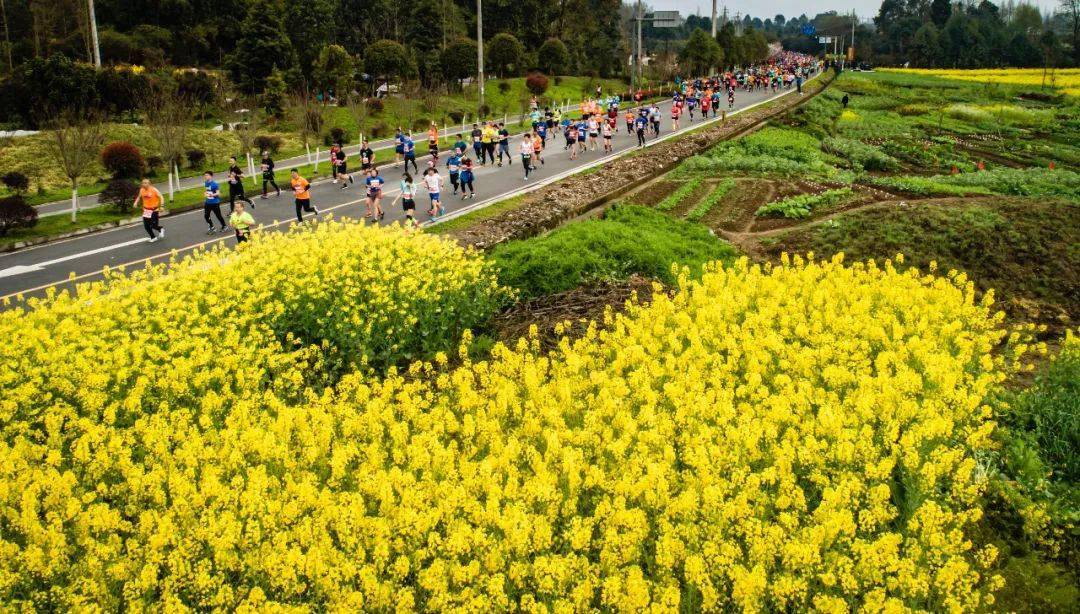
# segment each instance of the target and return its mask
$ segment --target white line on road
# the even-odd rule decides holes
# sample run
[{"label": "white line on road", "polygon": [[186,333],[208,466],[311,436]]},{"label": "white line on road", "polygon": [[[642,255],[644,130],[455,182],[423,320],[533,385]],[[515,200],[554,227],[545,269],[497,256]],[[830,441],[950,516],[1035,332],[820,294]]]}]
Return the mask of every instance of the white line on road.
[{"label": "white line on road", "polygon": [[19,265],[0,270],[0,278],[8,277],[24,273],[41,270],[49,266],[101,253],[118,249],[140,243],[146,243],[147,239],[141,238],[73,254],[51,260],[29,265]]}]

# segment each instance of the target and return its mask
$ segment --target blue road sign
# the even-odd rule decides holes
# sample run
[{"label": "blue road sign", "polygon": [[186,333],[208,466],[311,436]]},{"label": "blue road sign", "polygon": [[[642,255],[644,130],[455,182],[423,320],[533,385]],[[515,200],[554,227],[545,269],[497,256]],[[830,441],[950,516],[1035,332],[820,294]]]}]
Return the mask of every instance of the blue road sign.
[{"label": "blue road sign", "polygon": [[802,33],[807,36],[813,36],[816,31],[816,27],[812,24],[805,24],[802,28]]}]

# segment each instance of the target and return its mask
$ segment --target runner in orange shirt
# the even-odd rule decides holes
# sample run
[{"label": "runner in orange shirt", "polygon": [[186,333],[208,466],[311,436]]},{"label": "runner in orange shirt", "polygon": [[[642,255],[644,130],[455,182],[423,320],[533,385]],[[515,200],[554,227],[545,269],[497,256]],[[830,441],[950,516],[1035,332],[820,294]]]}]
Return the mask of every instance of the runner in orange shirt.
[{"label": "runner in orange shirt", "polygon": [[309,190],[310,184],[306,179],[302,177],[296,169],[291,170],[291,178],[290,182],[294,193],[295,201],[295,211],[298,222],[303,222],[302,211],[310,212],[318,216],[319,212],[312,204]]},{"label": "runner in orange shirt", "polygon": [[161,192],[151,184],[150,179],[143,179],[140,186],[139,193],[135,200],[135,207],[141,204],[143,225],[149,236],[148,242],[152,243],[165,236],[165,232],[159,223],[159,214],[163,199]]}]

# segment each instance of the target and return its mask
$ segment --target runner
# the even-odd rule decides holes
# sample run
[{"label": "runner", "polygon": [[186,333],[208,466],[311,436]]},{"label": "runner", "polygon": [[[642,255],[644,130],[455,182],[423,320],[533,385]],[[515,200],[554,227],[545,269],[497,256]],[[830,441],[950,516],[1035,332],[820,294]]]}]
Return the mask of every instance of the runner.
[{"label": "runner", "polygon": [[347,167],[347,156],[344,147],[339,146],[336,154],[337,164],[337,170],[339,177],[343,177],[341,189],[343,190],[347,189],[347,186],[355,183]]},{"label": "runner", "polygon": [[530,171],[535,167],[532,166],[533,152],[533,142],[529,134],[524,134],[522,140],[520,147],[520,152],[522,164],[525,170],[524,181],[528,181]]},{"label": "runner", "polygon": [[637,117],[635,121],[635,125],[638,143],[638,147],[644,147],[646,143],[645,133],[649,122],[646,115],[643,110]]},{"label": "runner", "polygon": [[680,128],[680,123],[679,121],[682,109],[681,108],[681,104],[677,102],[673,102],[671,107],[672,129],[673,132],[677,132]]},{"label": "runner", "polygon": [[443,183],[443,179],[434,167],[426,169],[423,179],[428,191],[430,200],[430,206],[428,213],[432,218],[436,218],[442,215],[443,209],[440,198],[440,194]]},{"label": "runner", "polygon": [[498,166],[502,167],[503,163],[502,161],[505,154],[508,164],[512,164],[512,157],[509,150],[509,143],[510,135],[503,122],[498,123]]},{"label": "runner", "polygon": [[626,129],[628,135],[632,135],[634,132],[634,125],[635,115],[632,109],[628,108],[625,113],[624,117]]},{"label": "runner", "polygon": [[566,144],[565,149],[570,150],[570,159],[574,161],[577,157],[577,145],[579,134],[577,124],[571,123],[566,127],[565,136]]},{"label": "runner", "polygon": [[482,160],[483,156],[483,145],[482,140],[483,136],[483,132],[477,123],[474,123],[470,136],[471,136],[474,155],[478,160]]},{"label": "runner", "polygon": [[[474,176],[473,167],[473,163],[471,159],[467,157],[462,160],[462,166],[460,175],[461,195],[461,200],[470,199],[475,199],[475,192],[473,184]],[[468,188],[470,194],[466,195],[466,187]]]},{"label": "runner", "polygon": [[399,163],[402,162],[404,156],[405,140],[405,136],[401,127],[396,128],[396,134],[394,138],[395,146],[395,162]]},{"label": "runner", "polygon": [[729,110],[733,109],[735,101],[735,89],[733,86],[729,86],[728,91],[728,108]]},{"label": "runner", "polygon": [[459,176],[462,159],[462,154],[459,150],[455,150],[447,160],[447,166],[449,174],[450,182],[452,186],[454,195],[457,195],[459,184]]},{"label": "runner", "polygon": [[217,232],[211,220],[211,214],[213,213],[219,221],[221,227],[220,232],[226,231],[226,223],[222,215],[220,207],[220,191],[218,183],[214,181],[212,172],[208,171],[203,173],[204,181],[204,218],[208,226],[208,236]]},{"label": "runner", "polygon": [[292,169],[290,183],[293,189],[295,210],[296,216],[299,223],[303,223],[302,211],[310,212],[317,216],[319,215],[319,210],[312,205],[309,189],[310,183],[300,175],[298,169]]},{"label": "runner", "polygon": [[582,120],[577,123],[577,142],[578,154],[586,152],[586,143],[588,127],[587,120],[587,116],[583,116]]},{"label": "runner", "polygon": [[377,169],[373,167],[368,172],[368,176],[365,181],[366,187],[366,213],[365,218],[369,218],[373,217],[373,212],[376,220],[381,221],[384,217],[384,213],[381,207],[381,202],[384,180],[379,174]]},{"label": "runner", "polygon": [[428,152],[431,157],[432,164],[437,164],[439,159],[439,131],[436,123],[433,119],[430,124],[427,134],[428,142]]},{"label": "runner", "polygon": [[249,213],[245,211],[244,200],[237,203],[229,218],[229,223],[235,232],[237,243],[242,243],[247,241],[250,230],[255,223],[253,216]]},{"label": "runner", "polygon": [[236,199],[247,203],[254,209],[255,205],[250,199],[246,197],[243,182],[243,170],[238,166],[236,157],[230,157],[229,161],[230,165],[228,171],[229,201],[231,212],[234,208]]},{"label": "runner", "polygon": [[[532,137],[533,145],[533,159],[538,160],[542,165],[546,164],[542,154],[544,146],[543,141],[538,134],[534,132]],[[535,164],[534,169],[535,171]]]},{"label": "runner", "polygon": [[339,161],[337,157],[337,154],[341,149],[339,144],[335,143],[331,146],[329,153],[329,160],[331,165],[332,177],[332,183],[335,184],[338,182],[339,168]]},{"label": "runner", "polygon": [[267,188],[268,184],[273,186],[276,191],[276,196],[280,196],[281,191],[275,180],[275,165],[270,155],[269,151],[263,151],[260,166],[262,174],[262,199],[267,199]]},{"label": "runner", "polygon": [[416,162],[415,143],[410,133],[405,138],[403,152],[404,150],[404,166],[407,171],[408,164],[412,164],[415,172],[419,172]]},{"label": "runner", "polygon": [[652,126],[653,135],[657,137],[660,135],[661,112],[658,105],[653,104],[649,112]]},{"label": "runner", "polygon": [[599,123],[595,115],[590,115],[587,122],[588,130],[588,139],[589,149],[595,151],[599,146],[598,140],[599,134]]},{"label": "runner", "polygon": [[375,152],[371,149],[367,140],[363,140],[359,154],[361,162],[361,169],[362,175],[366,176],[368,171],[374,166],[374,162]]},{"label": "runner", "polygon": [[163,197],[160,191],[152,185],[149,179],[143,179],[134,204],[137,207],[141,205],[143,226],[149,236],[148,242],[152,243],[165,236],[165,232],[159,223],[159,215],[161,206],[163,202]]},{"label": "runner", "polygon": [[610,122],[604,122],[601,128],[603,139],[605,153],[609,153],[613,151],[612,146],[612,139],[613,131]]},{"label": "runner", "polygon": [[484,156],[481,161],[482,164],[495,163],[495,149],[499,136],[493,122],[488,122],[482,130],[482,143]]},{"label": "runner", "polygon": [[415,212],[415,196],[417,187],[411,175],[406,171],[402,176],[399,186],[400,190],[398,196],[394,200],[391,206],[397,203],[398,199],[402,199],[402,207],[405,217],[405,223],[406,227],[416,227]]}]

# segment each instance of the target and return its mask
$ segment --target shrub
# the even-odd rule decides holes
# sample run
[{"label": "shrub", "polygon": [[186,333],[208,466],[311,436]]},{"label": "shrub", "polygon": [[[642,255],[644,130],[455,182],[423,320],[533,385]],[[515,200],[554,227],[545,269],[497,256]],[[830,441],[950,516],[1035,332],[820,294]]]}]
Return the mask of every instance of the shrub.
[{"label": "shrub", "polygon": [[5,236],[9,230],[21,228],[29,228],[35,226],[38,221],[38,214],[36,208],[27,204],[21,193],[0,198],[0,236]]},{"label": "shrub", "polygon": [[369,99],[367,103],[369,112],[373,115],[376,115],[380,113],[384,110],[384,103],[381,99],[373,98]]},{"label": "shrub", "polygon": [[346,129],[339,127],[334,127],[330,129],[328,136],[332,139],[330,144],[336,143],[341,144],[349,143],[350,135]]},{"label": "shrub", "polygon": [[498,91],[502,94],[506,94],[510,92],[511,86],[509,82],[505,80],[499,80],[497,86]]},{"label": "shrub", "polygon": [[464,120],[465,113],[461,111],[453,110],[455,111],[449,111],[447,115],[449,120],[453,124],[459,124]]},{"label": "shrub", "polygon": [[146,170],[146,163],[138,147],[128,141],[119,141],[110,143],[103,148],[100,155],[102,165],[111,175],[113,179],[129,179],[142,177]]},{"label": "shrub", "polygon": [[672,193],[656,204],[655,208],[659,211],[669,211],[677,207],[699,187],[703,179],[700,175],[691,177]]},{"label": "shrub", "polygon": [[486,104],[479,105],[477,113],[478,113],[478,118],[483,119],[490,117],[491,113],[491,109],[489,105],[485,103]]},{"label": "shrub", "polygon": [[370,125],[368,137],[373,138],[381,138],[389,136],[391,132],[389,128],[385,122],[380,121]]},{"label": "shrub", "polygon": [[146,158],[146,164],[149,175],[157,175],[159,171],[165,167],[165,162],[161,156],[154,155]]},{"label": "shrub", "polygon": [[273,154],[277,154],[284,144],[284,141],[282,137],[275,135],[258,135],[252,141],[254,145],[260,152],[264,151],[268,151]]},{"label": "shrub", "polygon": [[23,172],[13,171],[3,174],[0,178],[0,182],[12,192],[18,195],[24,194],[29,188],[29,179]]},{"label": "shrub", "polygon": [[676,283],[671,263],[687,266],[698,272],[703,263],[715,260],[731,261],[735,255],[735,249],[710,234],[706,227],[681,221],[644,207],[621,205],[609,208],[602,220],[593,220],[565,226],[545,236],[507,243],[494,249],[491,256],[499,267],[501,283],[519,290],[524,299],[570,290],[584,283],[607,279],[623,279],[635,273],[658,279],[670,284]]},{"label": "shrub", "polygon": [[109,206],[114,210],[120,213],[125,213],[131,211],[135,199],[139,192],[139,188],[137,184],[127,179],[115,178],[110,181],[98,196],[98,202],[104,205]]},{"label": "shrub", "polygon": [[425,133],[430,125],[430,120],[425,118],[418,118],[413,121],[411,126],[411,130],[415,133]]},{"label": "shrub", "polygon": [[185,153],[190,168],[197,169],[202,166],[206,158],[206,152],[200,149],[191,149]]},{"label": "shrub", "polygon": [[525,83],[528,90],[535,96],[542,96],[547,90],[549,86],[549,80],[547,76],[539,72],[532,72],[526,78]]}]

